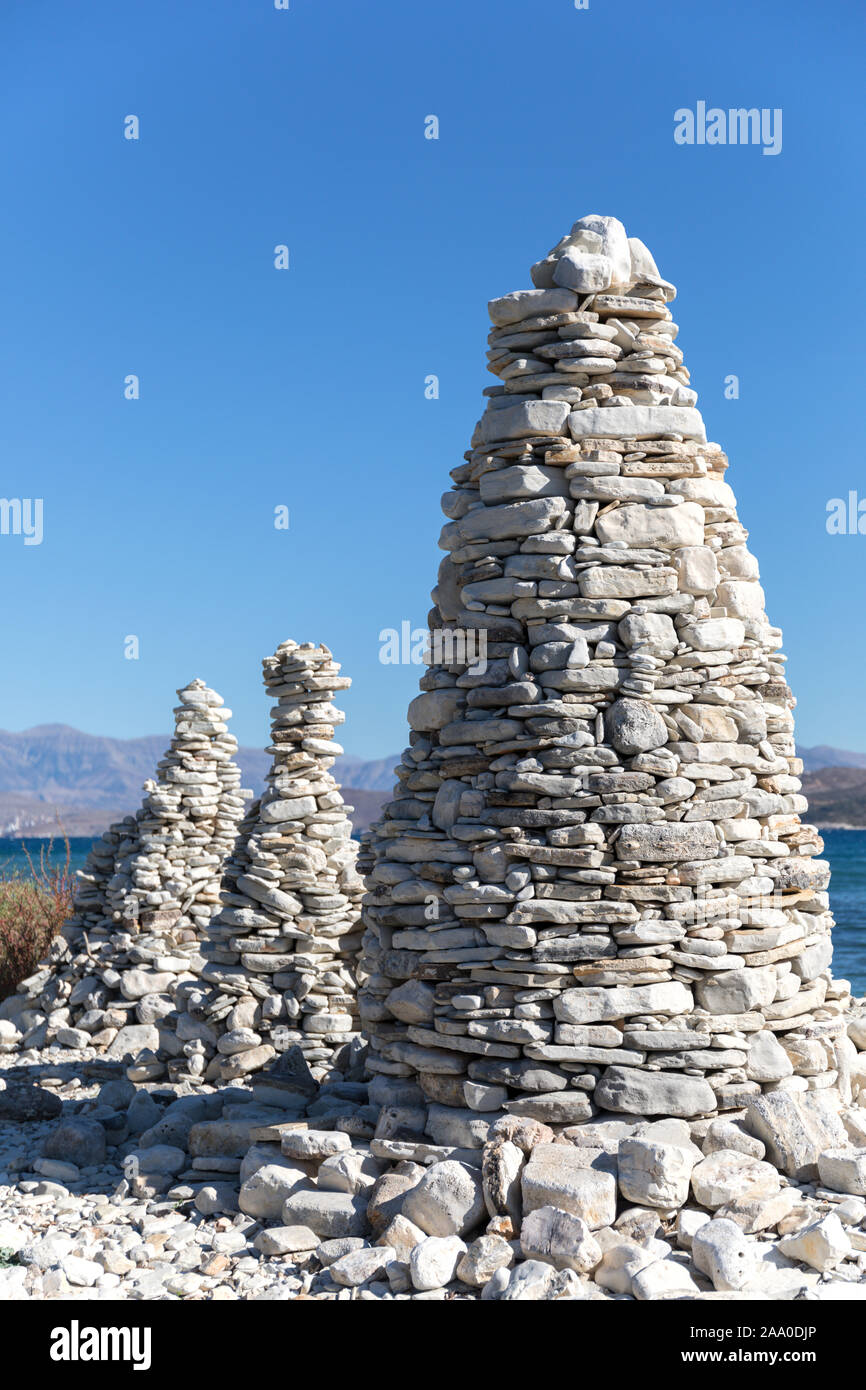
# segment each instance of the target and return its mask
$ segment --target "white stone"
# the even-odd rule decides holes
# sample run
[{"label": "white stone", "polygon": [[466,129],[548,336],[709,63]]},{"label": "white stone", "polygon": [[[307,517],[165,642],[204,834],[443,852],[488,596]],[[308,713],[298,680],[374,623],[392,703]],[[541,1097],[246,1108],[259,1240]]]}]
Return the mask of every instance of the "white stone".
[{"label": "white stone", "polygon": [[[618,406],[611,408],[591,408],[572,412],[567,419],[572,439],[595,438],[619,438],[650,439],[669,434],[677,434],[706,443],[706,431],[700,413],[693,407]],[[703,528],[697,540],[691,538],[678,541],[671,545],[701,544],[703,540]]]},{"label": "white stone", "polygon": [[832,1213],[807,1226],[795,1235],[781,1240],[779,1244],[780,1251],[789,1258],[800,1261],[823,1273],[834,1268],[852,1253],[851,1243],[837,1215]]},{"label": "white stone", "polygon": [[536,289],[513,292],[490,301],[487,308],[491,319],[496,326],[505,326],[531,316],[557,314],[571,311],[577,308],[578,301],[576,295],[565,289]]},{"label": "white stone", "polygon": [[630,1281],[632,1295],[639,1301],[674,1299],[693,1297],[700,1293],[700,1288],[686,1267],[677,1260],[663,1259],[654,1261],[635,1272]]},{"label": "white stone", "polygon": [[831,1190],[848,1193],[857,1196],[866,1196],[866,1148],[852,1149],[829,1149],[820,1154],[818,1160],[818,1170],[820,1179],[823,1185]]},{"label": "white stone", "polygon": [[688,1197],[690,1176],[695,1163],[695,1152],[692,1146],[687,1147],[640,1137],[622,1141],[618,1150],[618,1178],[620,1191],[626,1200],[642,1206],[664,1209],[682,1206]]},{"label": "white stone", "polygon": [[616,1181],[612,1174],[584,1166],[586,1161],[579,1149],[565,1144],[542,1143],[535,1146],[522,1173],[523,1216],[540,1207],[553,1206],[580,1217],[592,1231],[611,1224],[616,1216]]},{"label": "white stone", "polygon": [[412,1284],[419,1291],[437,1289],[445,1286],[456,1277],[457,1268],[467,1249],[465,1244],[456,1234],[443,1237],[429,1236],[413,1248],[409,1261]]},{"label": "white stone", "polygon": [[774,1034],[768,1030],[764,1030],[750,1037],[749,1052],[746,1068],[747,1076],[751,1079],[766,1083],[776,1081],[793,1074],[794,1069],[790,1059]]},{"label": "white stone", "polygon": [[735,1291],[743,1288],[750,1282],[756,1263],[756,1254],[754,1243],[749,1243],[740,1229],[733,1221],[725,1219],[713,1219],[701,1227],[692,1237],[692,1258],[696,1268],[709,1277],[717,1291]]},{"label": "white stone", "polygon": [[711,1154],[696,1165],[691,1175],[691,1185],[696,1200],[704,1207],[714,1209],[731,1202],[769,1196],[780,1189],[780,1179],[777,1170],[770,1164],[735,1150],[720,1150]]}]

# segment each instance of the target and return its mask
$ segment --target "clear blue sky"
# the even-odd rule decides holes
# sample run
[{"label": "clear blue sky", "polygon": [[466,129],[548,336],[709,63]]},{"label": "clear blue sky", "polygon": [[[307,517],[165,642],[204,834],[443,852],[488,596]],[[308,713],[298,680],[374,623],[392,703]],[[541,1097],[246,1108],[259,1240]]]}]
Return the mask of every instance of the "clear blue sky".
[{"label": "clear blue sky", "polygon": [[[761,564],[771,619],[784,628],[801,740],[863,750],[865,536],[827,536],[826,501],[866,487],[862,409],[864,11],[859,0],[736,0],[712,5],[688,0],[594,0],[581,12],[568,0],[292,0],[288,13],[259,0],[3,0],[0,16],[3,307],[0,352],[2,495],[45,498],[43,545],[0,536],[0,728],[59,722],[118,737],[166,730],[175,688],[199,674],[227,697],[241,741],[262,745],[268,722],[258,663],[285,637],[327,641],[354,681],[343,738],[348,751],[372,758],[401,750],[419,669],[379,664],[379,629],[424,624],[438,561],[439,498],[480,414],[488,298],[529,284],[528,268],[584,213],[615,214],[652,248],[662,273],[679,285],[680,338],[710,435],[730,452],[732,482]],[[676,146],[673,112],[697,104],[783,109],[783,149]],[[290,246],[290,270],[273,269],[273,247]],[[128,373],[140,376],[141,400],[123,400]],[[126,115],[140,117],[139,142],[122,138]],[[274,530],[273,507],[290,507],[290,530]],[[724,400],[724,377],[740,376],[740,400]],[[440,400],[425,400],[424,377],[440,376]],[[140,660],[123,658],[126,635],[140,637]],[[440,119],[440,140],[424,140],[425,115]]]}]

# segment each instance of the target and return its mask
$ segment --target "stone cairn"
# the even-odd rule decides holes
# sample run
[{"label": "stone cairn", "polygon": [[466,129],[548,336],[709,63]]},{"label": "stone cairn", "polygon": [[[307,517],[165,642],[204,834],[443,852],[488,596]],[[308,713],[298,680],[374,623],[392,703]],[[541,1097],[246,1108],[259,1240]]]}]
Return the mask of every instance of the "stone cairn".
[{"label": "stone cairn", "polygon": [[675,295],[646,248],[614,218],[589,216],[531,271],[535,286],[492,301],[489,368],[499,379],[444,503],[443,560],[430,618],[431,642],[469,631],[486,640],[486,662],[459,659],[459,642],[433,664],[409,710],[410,744],[397,771],[400,786],[374,831],[368,881],[362,1010],[372,1073],[417,1085],[410,1123],[439,1144],[477,1145],[499,1113],[568,1125],[602,1112],[705,1119],[742,1108],[766,1091],[799,1097],[823,1115],[844,1095],[853,1047],[845,1035],[849,986],[830,977],[829,872],[817,831],[806,824],[780,634],[765,618],[763,593],[718,444],[708,443],[668,305]]},{"label": "stone cairn", "polygon": [[177,1027],[190,1074],[225,1083],[269,1067],[296,1045],[317,1080],[345,1061],[358,1032],[354,962],[361,942],[360,905],[364,887],[355,867],[357,850],[347,807],[329,770],[342,750],[333,733],[346,716],[332,704],[336,692],[351,686],[327,647],[286,641],[262,663],[266,690],[276,702],[272,711],[272,765],[267,790],[248,812],[222,879],[222,909],[209,927],[198,981],[186,983],[179,994],[186,1007]]},{"label": "stone cairn", "polygon": [[[819,835],[806,824],[779,630],[772,628],[718,445],[707,443],[668,307],[675,294],[644,247],[613,218],[585,217],[532,274],[536,287],[492,302],[491,367],[500,380],[444,504],[443,560],[431,616],[430,668],[410,709],[411,742],[398,769],[399,789],[358,854],[366,885],[359,1005],[371,1079],[364,1089],[330,1082],[314,1097],[298,1074],[250,1121],[237,1201],[243,1215],[272,1224],[256,1244],[317,1270],[309,1290],[324,1297],[548,1299],[771,1297],[844,1296],[866,1272],[866,1016],[829,972],[831,919]],[[197,1152],[218,1141],[195,1133]]]},{"label": "stone cairn", "polygon": [[148,1075],[161,1075],[164,1066],[154,1056],[158,1048],[173,1045],[173,1031],[159,1025],[173,1012],[176,983],[196,970],[199,941],[219,903],[219,884],[224,861],[233,844],[245,801],[252,794],[241,789],[241,773],[234,759],[238,744],[228,730],[222,698],[197,679],[178,692],[174,736],[153,780],[146,782],[143,804],[136,814],[114,825],[96,842],[85,865],[71,915],[41,966],[0,1009],[21,1036],[13,1045],[106,1049],[110,1058],[145,1049],[150,1051]]}]

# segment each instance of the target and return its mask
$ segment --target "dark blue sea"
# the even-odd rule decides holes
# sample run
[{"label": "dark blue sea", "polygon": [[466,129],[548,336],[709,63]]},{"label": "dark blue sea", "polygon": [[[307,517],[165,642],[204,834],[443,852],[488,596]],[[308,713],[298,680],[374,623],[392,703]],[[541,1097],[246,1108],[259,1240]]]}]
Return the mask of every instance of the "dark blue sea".
[{"label": "dark blue sea", "polygon": [[833,972],[836,977],[850,979],[854,993],[860,996],[866,993],[866,830],[827,830],[822,832],[824,843],[823,857],[831,864],[830,898],[835,917]]},{"label": "dark blue sea", "polygon": [[[836,918],[833,970],[836,976],[849,979],[856,995],[866,994],[866,830],[826,830],[824,834],[824,854],[832,868],[831,902]],[[29,872],[29,864],[22,845],[29,851],[34,864],[38,869],[40,852],[47,853],[47,841],[36,839],[17,841],[0,839],[0,877]],[[87,837],[70,840],[71,866],[73,870],[81,867],[92,843]],[[55,842],[48,857],[51,863],[61,865],[65,858],[65,846],[60,842]]]},{"label": "dark blue sea", "polygon": [[[18,874],[27,875],[30,871],[30,860],[38,875],[41,855],[46,865],[62,868],[66,860],[66,846],[62,840],[49,841],[41,838],[9,839],[0,838],[0,878]],[[73,872],[82,867],[93,842],[91,837],[69,839],[70,867]]]}]

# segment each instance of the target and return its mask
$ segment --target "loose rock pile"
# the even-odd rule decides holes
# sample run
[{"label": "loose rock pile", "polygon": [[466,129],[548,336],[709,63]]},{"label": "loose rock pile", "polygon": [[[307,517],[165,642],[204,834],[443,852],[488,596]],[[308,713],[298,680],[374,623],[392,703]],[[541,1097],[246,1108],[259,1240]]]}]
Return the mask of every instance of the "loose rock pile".
[{"label": "loose rock pile", "polygon": [[336,691],[350,687],[327,647],[288,641],[263,662],[266,689],[276,702],[272,712],[272,764],[268,789],[246,817],[222,882],[222,909],[209,928],[199,981],[185,985],[178,995],[188,1009],[177,1024],[189,1074],[227,1082],[257,1071],[296,1044],[319,1078],[348,1063],[343,1055],[357,1037],[354,960],[362,940],[359,918],[363,886],[355,867],[357,845],[352,841],[349,814],[329,769],[343,749],[334,740],[335,727],[346,718],[332,703]]},{"label": "loose rock pile", "polygon": [[615,218],[587,217],[532,272],[536,287],[491,302],[490,368],[500,379],[444,503],[443,560],[429,624],[434,638],[472,630],[487,639],[486,662],[461,661],[458,642],[433,664],[410,708],[411,742],[397,771],[400,787],[372,834],[362,1008],[373,1073],[395,1078],[407,1129],[441,1144],[480,1145],[498,1114],[569,1126],[602,1112],[688,1118],[740,1110],[763,1091],[802,1096],[823,1113],[848,1100],[852,1047],[845,1035],[849,988],[829,975],[831,919],[819,833],[799,819],[805,809],[779,630],[771,627],[720,447],[707,442],[668,306],[676,292]]},{"label": "loose rock pile", "polygon": [[[866,1184],[862,1148],[866,1126],[866,1056],[861,1052],[849,1074],[855,1104],[841,1118],[822,1105],[826,1092],[755,1096],[740,1119],[646,1121],[607,1113],[577,1126],[551,1126],[514,1116],[499,1118],[483,1147],[459,1148],[386,1136],[396,1115],[378,1109],[389,1088],[387,1081],[315,1083],[295,1048],[278,1088],[245,1085],[191,1088],[189,1082],[129,1084],[118,1062],[41,1062],[30,1052],[0,1062],[0,1191],[0,1298],[281,1299],[441,1300],[858,1299],[866,1297]],[[853,1045],[866,1047],[866,1026],[860,1014],[847,1025]]]},{"label": "loose rock pile", "polygon": [[[821,1090],[804,1095],[782,1091],[754,1097],[737,1118],[651,1120],[607,1113],[580,1124],[550,1126],[514,1114],[497,1118],[483,1146],[461,1148],[394,1136],[399,1112],[383,1110],[371,1139],[358,1138],[369,1107],[347,1087],[334,1087],[293,1118],[259,1124],[240,1168],[239,1211],[267,1225],[254,1240],[257,1250],[298,1262],[299,1269],[321,1269],[309,1289],[320,1296],[471,1298],[499,1300],[726,1298],[768,1299],[866,1297],[866,1108],[866,1057],[860,1055],[850,1073],[855,1104],[841,1116]],[[380,1076],[368,1088],[373,1109],[388,1088]],[[866,1045],[863,1018],[850,1022],[851,1039]]]},{"label": "loose rock pile", "polygon": [[[173,1011],[176,983],[195,968],[200,937],[219,904],[219,883],[225,858],[232,845],[248,793],[240,790],[241,773],[233,759],[238,745],[228,729],[222,698],[197,679],[178,692],[174,737],[154,780],[145,783],[145,798],[137,814],[115,825],[95,844],[85,867],[71,917],[37,973],[21,984],[18,994],[0,1004],[0,1018],[11,1025],[9,1046],[43,1047],[55,1043],[74,1049],[106,1049],[110,1057],[174,1046],[173,1032],[161,1023]],[[145,1074],[161,1074],[163,1065],[151,1055]]]}]

